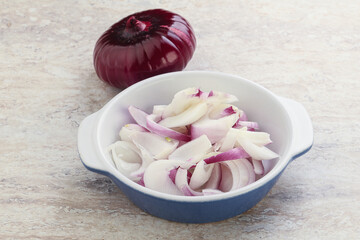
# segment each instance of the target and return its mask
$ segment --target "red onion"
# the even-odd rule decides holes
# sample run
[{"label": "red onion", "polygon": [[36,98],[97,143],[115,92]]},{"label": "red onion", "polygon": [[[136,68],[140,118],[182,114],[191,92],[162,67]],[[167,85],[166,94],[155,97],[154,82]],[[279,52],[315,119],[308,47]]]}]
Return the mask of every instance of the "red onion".
[{"label": "red onion", "polygon": [[94,53],[94,67],[99,78],[113,86],[120,88],[125,88],[139,81],[149,77],[164,73],[183,70],[191,58],[194,52],[196,44],[195,36],[192,28],[188,22],[182,17],[177,14],[161,9],[153,9],[129,15],[113,25],[100,37],[95,46]]}]

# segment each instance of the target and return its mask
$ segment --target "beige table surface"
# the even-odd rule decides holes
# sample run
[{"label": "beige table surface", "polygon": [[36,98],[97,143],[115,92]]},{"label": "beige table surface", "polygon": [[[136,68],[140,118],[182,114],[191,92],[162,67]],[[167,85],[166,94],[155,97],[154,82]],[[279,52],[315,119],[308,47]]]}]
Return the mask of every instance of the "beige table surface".
[{"label": "beige table surface", "polygon": [[[293,1],[141,1],[94,1],[2,1],[0,3],[0,239],[253,239],[360,239],[360,233],[360,2],[351,0]],[[236,74],[263,85],[275,93],[301,102],[309,112],[314,126],[314,145],[310,152],[290,164],[278,182],[265,199],[248,212],[228,220],[209,224],[180,224],[152,217],[134,206],[109,179],[86,170],[80,162],[77,150],[77,132],[79,124],[86,116],[99,109],[119,91],[100,81],[95,74],[92,62],[92,51],[97,38],[113,23],[132,12],[159,7],[174,11],[186,17],[195,29],[198,42],[195,54],[185,70],[212,70]]]}]

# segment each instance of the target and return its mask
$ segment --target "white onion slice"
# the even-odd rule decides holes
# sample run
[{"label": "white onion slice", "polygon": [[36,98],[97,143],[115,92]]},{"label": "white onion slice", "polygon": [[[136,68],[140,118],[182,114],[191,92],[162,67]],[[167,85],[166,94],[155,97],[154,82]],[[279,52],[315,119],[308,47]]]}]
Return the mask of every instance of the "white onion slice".
[{"label": "white onion slice", "polygon": [[147,129],[146,129],[141,126],[137,124],[126,124],[126,125],[122,127],[119,133],[119,134],[121,140],[130,142],[131,141],[130,136],[135,132],[148,132]]},{"label": "white onion slice", "polygon": [[264,146],[259,146],[251,142],[250,140],[242,138],[243,137],[238,137],[237,141],[252,158],[264,160],[268,160],[273,159],[278,157],[278,155],[277,154],[266,147]]},{"label": "white onion slice", "polygon": [[201,100],[200,98],[194,97],[192,96],[197,93],[197,89],[195,88],[188,88],[183,90],[176,93],[171,103],[165,108],[163,112],[162,117],[165,118],[177,115],[181,113],[190,107],[190,106],[198,104]]},{"label": "white onion slice", "polygon": [[259,128],[259,126],[257,122],[243,121],[237,121],[234,125],[233,127],[235,128],[239,128],[246,127],[249,129],[254,130],[258,130]]},{"label": "white onion slice", "polygon": [[263,146],[271,143],[270,135],[268,133],[264,132],[243,131],[241,131],[241,130],[239,131],[238,132],[238,137],[243,139],[248,140],[255,144],[259,146]]},{"label": "white onion slice", "polygon": [[198,196],[203,194],[195,191],[189,186],[187,178],[188,180],[187,174],[188,170],[180,167],[177,171],[175,181],[175,183],[179,190],[186,196]]},{"label": "white onion slice", "polygon": [[179,167],[180,163],[179,161],[163,160],[158,160],[150,164],[146,169],[144,175],[144,183],[145,187],[161,192],[176,195],[184,195],[182,191],[177,187],[171,179],[169,175],[171,170]]},{"label": "white onion slice", "polygon": [[153,156],[142,146],[139,144],[135,142],[134,143],[140,151],[140,153],[142,161],[140,168],[130,174],[130,179],[135,180],[133,181],[138,181],[142,179],[143,179],[144,173],[147,168],[154,160]]},{"label": "white onion slice", "polygon": [[189,184],[190,188],[194,189],[198,189],[199,188],[206,183],[209,179],[211,174],[214,167],[214,164],[209,165],[204,162],[205,161],[199,161],[196,166],[193,173]]},{"label": "white onion slice", "polygon": [[187,161],[194,163],[196,163],[193,161],[197,161],[202,159],[198,159],[208,153],[212,146],[211,143],[208,138],[204,135],[187,143],[177,148],[173,153],[169,155],[168,159],[170,160]]},{"label": "white onion slice", "polygon": [[191,124],[200,119],[207,111],[207,104],[203,102],[202,103],[196,104],[190,107],[181,113],[177,115],[165,118],[159,122],[159,124],[169,128],[184,126]]},{"label": "white onion slice", "polygon": [[130,177],[130,174],[140,168],[142,160],[138,150],[134,144],[129,142],[122,141],[118,141],[111,145],[110,145],[108,149],[111,153],[113,162],[114,162],[116,168],[127,177]]},{"label": "white onion slice", "polygon": [[237,159],[239,160],[227,161],[221,163],[222,169],[222,179],[220,183],[219,189],[226,192],[227,191],[231,191],[245,186],[255,181],[255,174],[252,168],[252,165],[245,159]]},{"label": "white onion slice", "polygon": [[166,137],[177,140],[182,141],[190,141],[190,136],[184,134],[173,130],[169,128],[163,126],[155,122],[155,120],[157,116],[155,115],[148,115],[146,118],[146,125],[148,129],[152,132],[164,137]]},{"label": "white onion slice", "polygon": [[167,106],[168,105],[155,105],[153,106],[153,110],[152,114],[160,116],[162,116]]},{"label": "white onion slice", "polygon": [[221,170],[220,163],[216,164],[211,164],[215,166],[214,167],[212,171],[211,175],[209,179],[205,185],[205,189],[218,189],[221,179]]},{"label": "white onion slice", "polygon": [[207,135],[212,144],[213,144],[219,141],[224,137],[225,137],[227,133],[229,130],[237,120],[238,119],[238,115],[237,114],[233,114],[228,116],[217,119],[211,119],[207,116],[202,117],[201,119],[191,125],[191,135],[192,139],[196,138],[204,134]]},{"label": "white onion slice", "polygon": [[147,128],[146,125],[146,118],[148,114],[140,109],[133,106],[129,106],[128,109],[128,110],[130,114],[136,122],[136,123],[145,128]]},{"label": "white onion slice", "polygon": [[231,103],[239,101],[237,100],[239,99],[235,96],[231,94],[226,93],[218,91],[212,91],[212,93],[213,93],[211,97],[210,96],[207,98],[207,102],[212,103]]},{"label": "white onion slice", "polygon": [[164,159],[168,157],[176,148],[178,146],[179,142],[175,140],[170,140],[166,139],[163,137],[153,133],[147,132],[135,132],[137,133],[133,133],[130,137],[133,142],[137,145],[140,145],[145,149],[156,159]]},{"label": "white onion slice", "polygon": [[263,164],[261,160],[257,160],[253,158],[252,157],[252,162],[254,169],[255,174],[261,175],[264,174],[264,168]]},{"label": "white onion slice", "polygon": [[229,150],[233,148],[236,142],[238,134],[238,131],[236,129],[230,128],[225,137],[221,141],[221,146],[219,150],[220,152],[224,152]]}]

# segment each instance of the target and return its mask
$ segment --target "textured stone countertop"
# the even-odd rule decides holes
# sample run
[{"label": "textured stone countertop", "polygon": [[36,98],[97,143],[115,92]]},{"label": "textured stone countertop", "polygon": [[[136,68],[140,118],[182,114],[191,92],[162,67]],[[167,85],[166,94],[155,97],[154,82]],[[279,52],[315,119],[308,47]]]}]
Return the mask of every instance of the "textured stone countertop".
[{"label": "textured stone countertop", "polygon": [[[19,1],[1,0],[0,5],[0,239],[237,239],[359,239],[360,235],[360,68],[360,2],[351,0],[287,1],[164,1],[160,0],[114,1]],[[184,16],[192,24],[198,40],[195,54],[185,70],[210,70],[231,73],[253,80],[279,95],[291,98],[303,104],[312,118],[314,130],[314,144],[310,152],[291,163],[269,194],[252,209],[243,214],[224,221],[207,224],[183,224],[171,222],[148,215],[132,204],[108,178],[86,170],[80,161],[77,150],[77,134],[79,123],[88,115],[98,110],[120,91],[105,84],[97,78],[92,63],[92,53],[96,40],[112,23],[133,12],[158,7],[174,11]]]}]

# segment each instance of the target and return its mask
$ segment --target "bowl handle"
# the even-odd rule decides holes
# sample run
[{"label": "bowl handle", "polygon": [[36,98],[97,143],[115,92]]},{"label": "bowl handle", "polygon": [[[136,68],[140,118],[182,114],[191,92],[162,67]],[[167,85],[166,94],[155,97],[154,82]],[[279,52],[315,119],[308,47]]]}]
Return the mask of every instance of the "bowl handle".
[{"label": "bowl handle", "polygon": [[90,115],[83,120],[80,125],[78,131],[78,149],[81,160],[85,167],[90,170],[98,173],[102,173],[106,172],[104,167],[98,159],[99,159],[96,149],[94,141],[94,129],[96,121],[98,116],[98,112],[97,112]]},{"label": "bowl handle", "polygon": [[292,160],[304,154],[309,151],[312,146],[313,142],[313,129],[312,125],[311,120],[306,110],[302,104],[293,100],[283,97],[279,97],[279,98],[283,105],[287,109],[293,128],[293,142],[292,147],[290,151],[292,154]]}]

